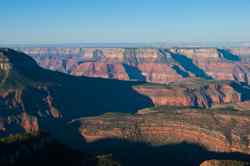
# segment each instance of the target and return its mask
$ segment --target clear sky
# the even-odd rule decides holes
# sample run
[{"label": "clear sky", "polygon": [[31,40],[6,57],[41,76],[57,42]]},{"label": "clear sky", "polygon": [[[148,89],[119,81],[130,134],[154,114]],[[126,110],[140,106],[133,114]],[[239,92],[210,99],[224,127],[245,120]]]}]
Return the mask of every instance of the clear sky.
[{"label": "clear sky", "polygon": [[120,42],[118,43],[127,42],[174,42],[183,41],[187,42],[194,41],[250,41],[250,0],[1,0],[0,7],[0,44],[34,44],[73,43],[96,42],[100,43],[105,42],[109,43]]}]

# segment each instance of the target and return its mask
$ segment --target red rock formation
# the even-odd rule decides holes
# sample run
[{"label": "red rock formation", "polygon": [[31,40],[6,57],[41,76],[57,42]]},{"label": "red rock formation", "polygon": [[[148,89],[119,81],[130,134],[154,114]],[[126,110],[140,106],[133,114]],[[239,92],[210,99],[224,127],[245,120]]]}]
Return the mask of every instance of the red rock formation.
[{"label": "red rock formation", "polygon": [[246,66],[238,63],[220,62],[216,62],[218,63],[207,63],[199,64],[199,68],[200,67],[205,71],[206,71],[208,75],[219,80],[235,80],[243,82],[248,82],[250,71]]},{"label": "red rock formation", "polygon": [[39,131],[39,127],[38,120],[36,117],[29,116],[25,111],[23,114],[22,112],[22,120],[21,125],[25,130],[26,132],[31,133],[35,133]]},{"label": "red rock formation", "polygon": [[[75,51],[68,52],[63,49],[47,50],[47,55],[45,53],[46,51],[41,49],[24,49],[25,52],[31,55],[37,60],[40,65],[46,68],[68,73],[73,75],[80,76],[96,77],[109,78],[123,80],[138,80],[142,81],[144,76],[146,80],[150,82],[162,83],[166,83],[175,81],[183,77],[172,68],[171,59],[170,55],[163,55],[159,50],[155,49],[131,49],[109,48],[85,48],[83,52]],[[124,64],[130,68],[134,68],[138,73],[136,74],[131,71],[127,70],[124,66]],[[61,53],[62,54],[61,58],[57,55]],[[78,62],[77,58],[80,59],[82,60]],[[49,54],[52,56],[45,57]],[[65,55],[70,56],[68,59]],[[74,52],[71,54],[69,53]]]},{"label": "red rock formation", "polygon": [[220,57],[221,56],[219,51],[215,48],[173,48],[169,50],[171,51],[171,52],[184,55],[190,58],[191,59],[201,60],[204,59],[219,59]]},{"label": "red rock formation", "polygon": [[75,70],[74,68],[73,74],[77,76],[88,76],[97,77],[108,78],[108,72],[106,64],[102,63],[98,63],[88,62],[87,63],[83,63],[79,65]]},{"label": "red rock formation", "polygon": [[96,77],[107,78],[111,78],[121,80],[127,80],[129,79],[128,75],[125,70],[123,65],[121,64],[110,64],[99,62],[85,62],[87,63],[83,63],[76,67],[72,72],[73,75],[80,76]]},{"label": "red rock formation", "polygon": [[47,100],[48,106],[50,113],[51,114],[53,118],[60,118],[62,116],[60,112],[58,110],[54,105],[53,102],[53,98],[51,96],[47,96]]},{"label": "red rock formation", "polygon": [[235,103],[241,101],[241,97],[239,93],[235,90],[226,82],[208,81],[208,82],[200,80],[187,80],[185,81],[171,84],[166,86],[162,85],[153,84],[149,85],[136,86],[135,89],[138,92],[150,97],[154,104],[159,106],[163,105],[180,106],[190,106],[209,107],[213,105],[220,104],[231,103]]},{"label": "red rock formation", "polygon": [[24,108],[23,102],[22,101],[22,97],[21,97],[23,92],[22,90],[18,90],[12,89],[14,90],[9,90],[4,92],[0,92],[0,102],[1,100],[4,104],[2,105],[2,109],[13,108],[17,108],[23,110]]},{"label": "red rock formation", "polygon": [[147,63],[146,63],[144,63],[138,65],[138,69],[142,72],[142,74],[146,79],[147,82],[160,83],[165,83],[174,82],[181,79],[182,78],[170,65],[166,64]]},{"label": "red rock formation", "polygon": [[237,166],[235,165],[240,166],[244,166],[249,165],[249,162],[238,161],[234,160],[209,160],[204,162],[199,166]]},{"label": "red rock formation", "polygon": [[[38,103],[34,103],[30,102],[28,106],[27,104],[27,98],[25,96],[25,90],[21,89],[14,89],[12,90],[7,90],[3,93],[4,92],[0,93],[1,110],[2,112],[6,112],[6,115],[1,116],[0,125],[0,130],[4,132],[9,132],[9,130],[13,130],[8,126],[11,125],[16,125],[17,127],[21,126],[26,132],[31,133],[35,133],[39,131],[38,115],[39,116],[50,116],[54,118],[60,118],[61,114],[58,109],[54,106],[53,99],[51,96],[39,96],[36,91],[34,96],[31,97]],[[37,90],[41,93],[45,93],[46,95],[47,91],[43,88],[38,88]],[[26,112],[32,112],[35,114],[31,116]],[[37,104],[39,108],[34,109]],[[30,101],[32,99],[28,99]],[[10,112],[15,112],[15,115],[14,113]]]},{"label": "red rock formation", "polygon": [[[36,59],[39,63],[43,67],[75,75],[94,77],[99,77],[126,80],[142,80],[139,78],[129,77],[130,73],[124,69],[123,63],[136,69],[144,75],[146,81],[157,83],[167,83],[182,79],[183,75],[177,72],[172,66],[177,65],[184,71],[188,77],[196,75],[183,67],[171,56],[182,55],[191,60],[193,64],[197,66],[197,69],[205,71],[203,72],[213,78],[221,80],[235,80],[249,83],[250,77],[250,49],[248,48],[231,49],[221,50],[214,48],[173,48],[164,50],[160,49],[138,48],[134,49],[112,48],[55,48],[51,49],[41,48],[27,48],[22,50]],[[107,66],[113,66],[113,70],[109,71]]]},{"label": "red rock formation", "polygon": [[133,141],[140,141],[149,143],[155,145],[160,145],[184,142],[182,141],[198,144],[204,146],[210,150],[222,152],[240,152],[250,154],[249,139],[249,134],[250,130],[249,126],[250,122],[249,118],[249,114],[231,113],[233,114],[223,113],[218,110],[215,115],[215,110],[200,111],[190,110],[170,111],[172,110],[164,109],[166,110],[158,112],[149,110],[146,114],[146,112],[135,115],[130,115],[108,114],[102,116],[89,118],[84,118],[80,120],[81,124],[80,129],[81,134],[87,141],[91,142],[103,139],[113,138],[122,139]]}]

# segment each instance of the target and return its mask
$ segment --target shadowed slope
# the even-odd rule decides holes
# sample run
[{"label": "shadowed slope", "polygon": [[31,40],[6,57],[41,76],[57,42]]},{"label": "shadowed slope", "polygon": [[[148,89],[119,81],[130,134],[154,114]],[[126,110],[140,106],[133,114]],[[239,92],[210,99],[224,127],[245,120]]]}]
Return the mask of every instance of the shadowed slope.
[{"label": "shadowed slope", "polygon": [[211,79],[211,77],[209,76],[201,69],[192,62],[192,59],[189,58],[183,55],[179,54],[173,54],[172,52],[171,56],[172,54],[173,59],[175,59],[183,68],[192,73],[197,77],[199,77],[205,79]]},{"label": "shadowed slope", "polygon": [[[32,99],[32,97],[35,92],[30,89],[29,82],[36,82],[35,86],[42,84],[46,85],[50,95],[52,96],[54,103],[62,114],[64,118],[68,120],[84,116],[97,115],[106,112],[134,112],[139,109],[153,105],[150,100],[150,99],[140,94],[139,94],[131,87],[140,83],[111,80],[69,76],[58,72],[54,72],[40,68],[34,60],[24,54],[7,49],[1,51],[8,57],[15,73],[19,77],[19,80],[27,80],[27,84],[23,84],[25,91],[23,97],[25,108],[33,112],[35,111],[32,105],[36,105],[38,103],[30,103],[30,101],[38,102]],[[13,80],[17,78],[9,78]]]},{"label": "shadowed slope", "polygon": [[[34,136],[27,134],[21,134],[2,139],[0,145],[1,148],[0,153],[0,165],[23,165],[27,166],[31,165],[55,165],[94,166],[94,165],[101,166],[107,164],[110,166],[136,166],[140,165],[147,166],[158,165],[191,166],[199,166],[203,161],[212,160],[232,160],[245,162],[246,166],[250,160],[250,156],[239,153],[220,153],[207,150],[199,145],[186,143],[184,142],[177,144],[172,144],[161,146],[152,146],[144,143],[124,141],[115,139],[104,140],[89,144],[85,144],[83,152],[77,151],[57,142],[58,141],[53,139],[48,135],[42,134],[44,133]],[[112,154],[111,158],[104,154]],[[226,165],[229,166],[236,166],[234,165]]]},{"label": "shadowed slope", "polygon": [[180,75],[184,78],[190,77],[189,76],[189,75],[186,71],[182,70],[179,66],[175,65],[173,65],[172,68]]},{"label": "shadowed slope", "polygon": [[128,75],[131,80],[144,81],[145,81],[146,78],[143,75],[140,70],[139,71],[136,67],[130,66],[126,64],[123,65],[125,69],[128,74]]},{"label": "shadowed slope", "polygon": [[146,144],[142,143],[138,143],[113,139],[109,139],[111,140],[106,140],[100,141],[86,145],[85,150],[93,153],[98,152],[101,154],[112,153],[115,160],[119,161],[123,166],[136,166],[141,165],[145,166],[160,165],[188,166],[198,166],[204,161],[213,159],[218,160],[230,160],[245,161],[250,162],[250,156],[245,154],[237,153],[221,153],[209,151],[202,147],[198,145],[186,143],[185,142],[177,144],[172,144],[161,146],[153,146]]},{"label": "shadowed slope", "polygon": [[240,61],[240,57],[231,53],[230,51],[223,49],[219,49],[219,52],[222,54],[223,58],[224,58],[231,61]]},{"label": "shadowed slope", "polygon": [[18,134],[8,137],[0,138],[0,166],[35,166],[54,165],[67,166],[71,165],[76,166],[100,166],[104,163],[110,166],[120,166],[119,163],[112,160],[112,156],[108,155],[103,155],[99,156],[91,155],[88,153],[83,153],[79,151],[74,150],[63,144],[60,144],[57,140],[53,139],[46,133],[41,132],[35,135],[27,134]]}]

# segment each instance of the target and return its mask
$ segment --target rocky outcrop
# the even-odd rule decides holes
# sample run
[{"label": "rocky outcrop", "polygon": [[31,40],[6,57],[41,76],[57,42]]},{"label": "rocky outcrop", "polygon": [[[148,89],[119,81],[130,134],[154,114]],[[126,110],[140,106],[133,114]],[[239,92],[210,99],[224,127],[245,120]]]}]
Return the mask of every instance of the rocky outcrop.
[{"label": "rocky outcrop", "polygon": [[175,143],[186,142],[198,144],[203,146],[210,150],[218,152],[240,152],[250,154],[249,139],[250,128],[249,127],[250,122],[248,113],[233,112],[229,114],[221,110],[204,110],[202,111],[189,109],[171,110],[167,108],[156,109],[154,110],[149,110],[141,112],[136,115],[112,114],[107,114],[97,117],[82,118],[80,121],[80,131],[82,135],[87,141],[91,142],[104,139],[112,139],[112,138],[143,142],[149,143],[155,145],[161,145]]},{"label": "rocky outcrop", "polygon": [[202,60],[206,59],[217,60],[221,57],[220,52],[219,53],[218,49],[214,48],[173,48],[168,50],[170,50],[170,52],[177,54],[181,54],[186,56],[191,59],[198,60]]},{"label": "rocky outcrop", "polygon": [[[43,128],[53,128],[50,130],[60,130],[60,125],[63,129],[65,123],[73,119],[81,117],[101,114],[108,111],[117,112],[135,112],[139,109],[153,105],[149,98],[140,94],[133,89],[133,85],[139,84],[134,82],[129,82],[114,80],[80,77],[74,77],[61,73],[43,69],[44,68],[39,67],[35,61],[27,55],[8,49],[0,49],[0,52],[11,66],[7,74],[4,72],[0,71],[0,75],[4,73],[4,76],[0,83],[0,135],[6,135],[23,131],[30,132],[34,132]],[[50,121],[60,124],[57,126],[49,125]],[[111,66],[108,70],[112,70]],[[120,76],[118,72],[116,76]]]},{"label": "rocky outcrop", "polygon": [[[9,84],[7,87],[5,82],[2,86],[1,90],[2,92],[4,87],[5,91],[0,93],[0,105],[1,115],[3,126],[2,124],[3,131],[8,133],[9,131],[5,129],[9,126],[17,125],[22,127],[26,132],[30,133],[39,132],[39,122],[38,117],[49,118],[61,118],[61,113],[56,107],[52,97],[51,97],[47,88],[43,86],[33,87],[29,87],[29,89],[22,87],[11,87]],[[11,89],[7,89],[8,86]]]},{"label": "rocky outcrop", "polygon": [[22,118],[21,125],[25,130],[26,132],[31,133],[35,133],[39,132],[39,128],[38,119],[35,117],[30,116],[25,112],[23,113],[22,114]]},{"label": "rocky outcrop", "polygon": [[101,62],[87,62],[85,63],[79,64],[78,66],[74,68],[71,72],[72,75],[81,76],[96,77],[105,78],[109,78],[121,80],[129,80],[129,77],[123,65],[121,64],[109,64]]},{"label": "rocky outcrop", "polygon": [[[249,51],[237,51],[233,49],[226,49],[228,50],[220,49],[213,49],[215,48],[204,49],[200,48],[202,49],[170,49],[172,53],[182,55],[190,59],[195,65],[201,69],[209,76],[210,76],[215,79],[224,80],[235,80],[244,82],[248,83],[249,79],[250,70],[249,69],[249,64],[250,63],[246,64],[245,60],[241,60],[241,57],[246,57],[250,56]],[[245,59],[247,58],[242,58]]]},{"label": "rocky outcrop", "polygon": [[246,166],[250,164],[249,162],[240,161],[232,160],[209,160],[204,162],[199,166]]},{"label": "rocky outcrop", "polygon": [[[44,49],[36,49],[23,49],[24,52],[32,56],[42,67],[67,73],[72,75],[81,76],[96,77],[116,79],[123,80],[144,81],[161,83],[165,83],[172,82],[185,77],[178,72],[183,69],[176,69],[177,66],[174,61],[171,57],[170,54],[164,53],[160,50],[156,49],[151,49],[147,48],[143,49],[139,48],[130,49],[114,48],[89,48],[83,49],[77,51],[65,52],[65,48],[60,51],[60,49],[55,49],[55,51],[48,50],[46,54]],[[58,55],[61,53],[59,57]]]},{"label": "rocky outcrop", "polygon": [[[211,80],[202,69],[197,70],[197,66],[189,57],[183,58],[195,68],[189,69],[181,60],[173,58],[176,54],[165,50],[147,49],[125,49],[126,64],[121,63],[120,55],[115,58],[116,54],[106,53],[113,58],[103,59],[103,51],[94,49],[94,62],[91,62],[91,56],[81,58],[88,58],[88,64],[95,63],[98,59],[106,68],[107,72],[115,77],[114,71],[110,65],[110,60],[116,59],[114,64],[122,65],[128,74],[129,78],[144,80],[148,79],[146,73],[160,73],[171,68],[181,75],[180,80],[172,82],[169,76],[154,76],[152,81],[156,79],[162,83],[167,79],[169,84],[156,84],[95,78],[75,77],[58,72],[42,69],[29,57],[24,54],[8,49],[0,49],[11,65],[9,72],[5,76],[0,85],[0,136],[24,131],[31,133],[44,129],[61,141],[76,148],[82,148],[83,141],[78,132],[78,128],[87,142],[111,138],[126,140],[134,142],[143,142],[153,145],[162,145],[175,143],[188,142],[201,145],[212,151],[223,152],[239,152],[250,154],[249,139],[250,127],[249,113],[245,108],[249,99],[249,86],[235,81],[221,81]],[[245,101],[238,105],[242,109],[222,108],[214,108],[214,104],[219,105],[229,105],[241,101]],[[160,64],[157,69],[144,67],[139,70],[138,67],[152,62]],[[70,67],[63,60],[65,68],[70,71]],[[203,79],[187,79],[191,77],[206,77]],[[72,58],[71,67],[77,69]],[[187,108],[191,106],[204,107],[195,109]],[[143,108],[151,108],[140,111],[135,114],[131,114]],[[168,68],[162,62],[171,64]],[[160,107],[152,108],[154,103]],[[143,56],[148,53],[151,57]],[[205,107],[213,107],[211,110]],[[97,115],[107,113],[102,116]]]},{"label": "rocky outcrop", "polygon": [[241,94],[231,86],[229,82],[217,81],[208,81],[193,79],[190,80],[182,81],[173,83],[168,85],[150,84],[141,85],[134,87],[138,92],[150,97],[154,104],[160,106],[164,105],[177,106],[212,107],[210,106],[221,104],[241,102]]},{"label": "rocky outcrop", "polygon": [[177,73],[171,66],[172,65],[164,64],[147,63],[143,63],[138,65],[138,69],[140,70],[142,74],[145,78],[146,83],[147,82],[162,83],[162,84],[167,83],[174,82],[178,80],[181,80],[182,76]]},{"label": "rocky outcrop", "polygon": [[8,58],[6,56],[5,57],[3,53],[0,53],[0,70],[5,71],[9,71],[11,69],[11,65]]},{"label": "rocky outcrop", "polygon": [[[49,49],[43,48],[25,48],[27,49],[20,49],[35,58],[40,65],[46,68],[63,72],[74,75],[81,76],[98,77],[125,80],[135,80],[159,83],[168,83],[188,77],[199,77],[207,79],[212,78],[222,80],[235,80],[248,83],[250,76],[250,48],[244,48],[221,49],[213,48],[176,48],[164,49],[142,48],[129,48],[125,49],[121,48],[53,48]],[[130,68],[135,70],[127,70]]]}]

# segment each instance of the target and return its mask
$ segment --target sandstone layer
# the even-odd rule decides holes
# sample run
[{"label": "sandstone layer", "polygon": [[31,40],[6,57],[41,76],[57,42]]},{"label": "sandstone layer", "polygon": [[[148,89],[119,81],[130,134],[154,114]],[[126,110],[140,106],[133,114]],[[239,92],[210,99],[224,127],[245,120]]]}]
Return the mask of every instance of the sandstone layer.
[{"label": "sandstone layer", "polygon": [[[81,117],[101,114],[109,111],[116,112],[136,112],[136,110],[153,105],[149,98],[140,94],[133,89],[133,86],[139,84],[135,82],[120,81],[116,80],[81,77],[74,77],[58,72],[43,69],[31,58],[25,54],[14,51],[10,49],[0,49],[0,135],[7,135],[19,132],[36,132],[41,129],[57,127],[58,131],[60,127],[64,128],[64,123],[73,119]],[[59,126],[50,126],[49,123],[59,123]],[[50,129],[54,131],[56,129]]]},{"label": "sandstone layer", "polygon": [[227,104],[232,103],[236,103],[242,101],[242,93],[232,86],[232,83],[225,81],[208,81],[197,79],[192,79],[190,80],[180,81],[166,85],[154,84],[148,84],[140,85],[135,87],[136,91],[150,97],[154,104],[158,106],[166,105],[175,106],[183,106],[204,107],[211,107],[214,105]]},{"label": "sandstone layer", "polygon": [[209,160],[204,162],[199,166],[245,166],[249,165],[249,162],[246,162],[234,160]]},{"label": "sandstone layer", "polygon": [[172,82],[190,77],[197,77],[210,79],[229,80],[235,80],[248,83],[250,76],[250,48],[232,48],[228,49],[210,48],[172,48],[168,49],[144,48],[23,48],[18,50],[23,51],[33,57],[42,67],[67,73],[72,75],[83,76],[108,78],[115,79],[144,81],[158,83],[167,83]]},{"label": "sandstone layer", "polygon": [[[54,56],[60,60],[51,62],[60,65],[63,61],[63,72],[75,71],[99,77],[122,79],[126,77],[132,80],[153,82],[157,80],[160,84],[85,77],[76,77],[61,73],[43,69],[33,60],[25,54],[8,49],[0,49],[0,125],[0,135],[9,135],[20,132],[35,133],[44,129],[64,143],[76,148],[81,148],[84,141],[79,135],[78,129],[87,142],[110,139],[126,140],[130,142],[143,142],[149,145],[162,145],[185,142],[196,144],[216,152],[239,152],[250,155],[249,138],[250,129],[249,98],[249,86],[247,82],[215,80],[192,60],[195,54],[202,56],[206,59],[207,49],[190,52],[167,49],[104,49],[92,49],[74,50],[68,49],[63,50],[66,57],[72,57],[70,62],[65,58],[61,62],[60,56]],[[213,55],[214,61],[218,59],[232,63],[241,63],[238,59],[224,57],[224,50],[213,49],[209,51]],[[54,54],[60,53],[62,49],[41,49]],[[168,75],[168,73],[178,74],[178,78]],[[84,64],[82,70],[77,70],[80,64]],[[80,52],[82,57],[71,56]],[[247,64],[247,58],[243,61]],[[40,58],[45,55],[41,54]],[[50,63],[49,59],[45,60]],[[39,54],[39,50],[35,53]],[[189,54],[185,56],[181,54]],[[165,85],[161,83],[169,83]]]},{"label": "sandstone layer", "polygon": [[250,122],[249,117],[249,113],[236,112],[228,113],[229,109],[227,111],[217,110],[203,110],[203,111],[191,109],[175,109],[173,110],[166,108],[150,110],[145,110],[135,115],[115,114],[108,113],[98,117],[81,118],[80,123],[80,132],[85,139],[90,142],[105,139],[123,139],[138,142],[144,142],[156,145],[161,145],[184,142],[194,143],[203,146],[212,151],[221,152],[240,152],[250,154],[249,140],[250,136],[250,130],[249,126]]}]

